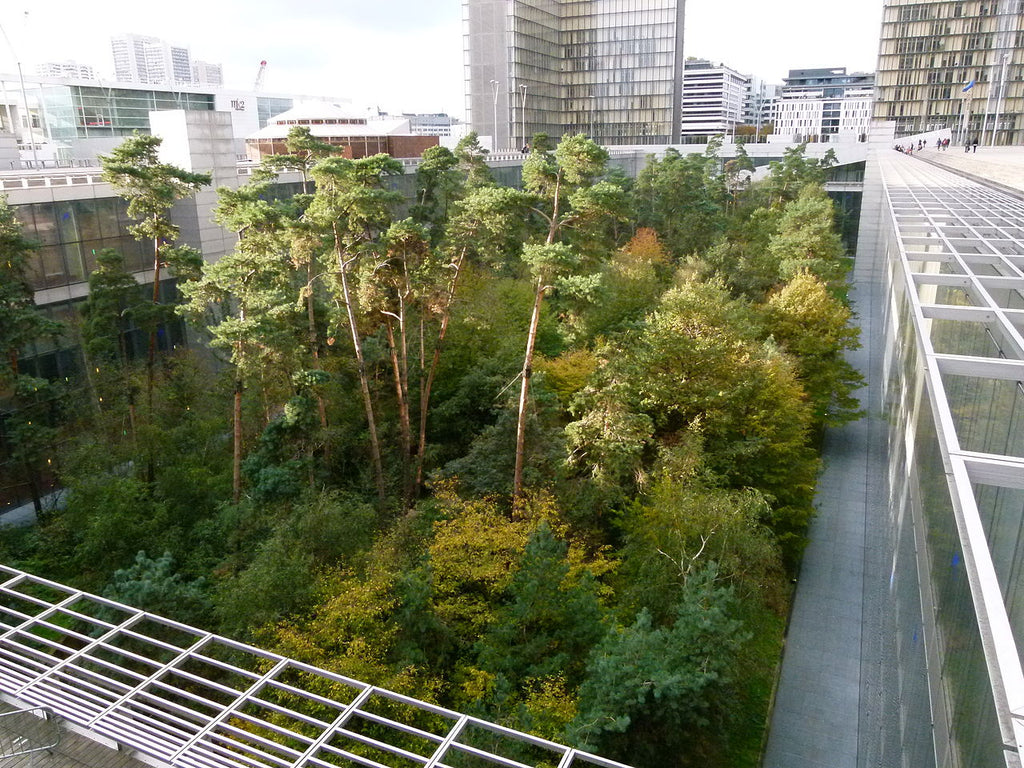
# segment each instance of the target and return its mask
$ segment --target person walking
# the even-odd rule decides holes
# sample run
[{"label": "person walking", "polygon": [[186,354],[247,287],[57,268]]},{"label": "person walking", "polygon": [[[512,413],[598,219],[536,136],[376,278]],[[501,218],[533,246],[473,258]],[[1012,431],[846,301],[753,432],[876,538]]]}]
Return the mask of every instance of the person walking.
[{"label": "person walking", "polygon": [[975,137],[972,142],[973,152],[976,153],[978,145],[978,141],[977,137]]}]

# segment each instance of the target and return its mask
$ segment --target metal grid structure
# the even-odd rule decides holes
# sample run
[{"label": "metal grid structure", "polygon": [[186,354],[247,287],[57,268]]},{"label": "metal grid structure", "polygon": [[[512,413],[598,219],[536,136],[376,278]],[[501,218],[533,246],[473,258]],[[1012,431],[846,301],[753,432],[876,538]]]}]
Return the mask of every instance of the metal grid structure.
[{"label": "metal grid structure", "polygon": [[48,707],[82,731],[135,751],[137,758],[155,765],[195,768],[325,768],[354,765],[375,768],[526,768],[533,766],[548,768],[626,768],[621,764],[373,686],[0,565],[0,696],[22,706]]},{"label": "metal grid structure", "polygon": [[[1016,573],[1006,566],[1024,556],[1024,542],[1020,540],[1024,469],[1024,201],[894,152],[880,160],[894,237],[890,240],[890,266],[893,283],[902,287],[903,296],[895,296],[891,312],[898,314],[901,301],[908,301],[919,360],[937,437],[992,691],[1008,765],[1017,763],[1017,753],[1024,754],[1024,674],[1017,642],[1024,642],[1021,620]],[[993,520],[991,498],[993,491],[1008,496],[1016,530],[999,530]],[[915,437],[909,429],[901,440],[912,447]]]}]

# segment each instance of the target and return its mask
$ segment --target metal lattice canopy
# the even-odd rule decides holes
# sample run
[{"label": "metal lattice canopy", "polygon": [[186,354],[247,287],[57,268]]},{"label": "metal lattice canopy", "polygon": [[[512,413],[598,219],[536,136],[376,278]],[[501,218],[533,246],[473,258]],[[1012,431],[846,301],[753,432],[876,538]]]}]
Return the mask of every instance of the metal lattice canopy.
[{"label": "metal lattice canopy", "polygon": [[[905,294],[916,341],[898,339],[905,356],[920,355],[970,588],[979,618],[979,627],[1004,742],[1024,748],[1024,667],[1017,645],[1024,647],[1024,635],[1018,622],[1011,621],[1012,600],[1004,599],[1001,577],[1007,590],[1014,586],[1005,564],[1008,543],[1019,550],[1019,541],[1004,542],[1004,533],[991,513],[983,516],[981,499],[1007,499],[1007,509],[1016,504],[1024,484],[1024,199],[895,153],[880,158],[891,224],[890,278]],[[914,450],[913,434],[905,436],[908,454]],[[1016,526],[1020,505],[1006,518]],[[899,306],[889,307],[899,321]]]},{"label": "metal lattice canopy", "polygon": [[49,708],[86,733],[136,751],[136,757],[152,764],[210,768],[329,768],[352,765],[379,768],[504,768],[592,766],[624,768],[621,764],[370,685],[0,565],[0,696],[20,705]]}]

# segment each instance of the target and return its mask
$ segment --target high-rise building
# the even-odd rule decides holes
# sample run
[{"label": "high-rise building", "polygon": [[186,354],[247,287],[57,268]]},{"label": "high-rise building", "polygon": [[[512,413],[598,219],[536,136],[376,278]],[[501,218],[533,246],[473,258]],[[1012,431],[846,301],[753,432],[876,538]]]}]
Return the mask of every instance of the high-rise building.
[{"label": "high-rise building", "polygon": [[827,141],[850,135],[862,141],[866,136],[871,119],[875,77],[869,73],[847,73],[846,68],[791,70],[785,79],[777,106],[776,136],[792,136],[795,140]]},{"label": "high-rise building", "polygon": [[704,137],[733,133],[737,125],[744,124],[744,108],[751,78],[723,64],[703,59],[688,59],[684,64],[683,95],[681,109],[681,137]]},{"label": "high-rise building", "polygon": [[219,86],[223,86],[223,69],[221,64],[215,64],[203,61],[197,60],[192,62],[192,82],[197,85]]},{"label": "high-rise building", "polygon": [[1024,140],[1024,89],[1020,85],[1024,72],[1024,6],[1016,0],[885,0],[877,75],[877,95],[874,118],[896,122],[897,137],[938,129],[951,129],[958,143],[976,139],[983,144],[1017,144]]},{"label": "high-rise building", "polygon": [[590,0],[463,0],[467,114],[473,130],[492,139],[493,149],[520,149],[539,131],[556,138],[566,133],[585,133],[602,144],[654,144],[679,142],[683,65],[682,51],[684,0],[619,0],[615,3]]},{"label": "high-rise building", "polygon": [[124,82],[166,85],[185,85],[194,83],[189,50],[185,47],[173,46],[159,38],[129,34],[125,34],[111,38],[112,50],[115,68],[115,76],[118,81]]},{"label": "high-rise building", "polygon": [[94,68],[90,65],[80,64],[72,60],[60,62],[48,62],[37,65],[36,70],[36,74],[41,77],[49,77],[64,78],[84,80],[95,80],[96,76]]}]

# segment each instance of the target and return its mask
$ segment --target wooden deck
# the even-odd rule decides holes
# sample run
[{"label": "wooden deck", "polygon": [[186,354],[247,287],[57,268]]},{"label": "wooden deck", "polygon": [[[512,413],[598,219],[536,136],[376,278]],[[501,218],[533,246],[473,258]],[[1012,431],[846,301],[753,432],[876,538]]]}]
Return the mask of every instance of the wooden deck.
[{"label": "wooden deck", "polygon": [[[115,750],[65,728],[59,728],[59,738],[57,734],[57,723],[44,721],[31,715],[17,715],[4,718],[0,716],[0,723],[7,725],[0,733],[0,768],[144,768],[145,764],[131,758],[128,753]],[[14,712],[15,708],[0,701],[0,714]],[[12,753],[39,746],[40,750],[11,757]],[[41,747],[56,742],[56,746],[48,751],[42,751]]]}]

